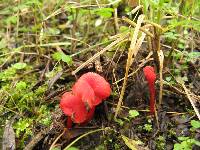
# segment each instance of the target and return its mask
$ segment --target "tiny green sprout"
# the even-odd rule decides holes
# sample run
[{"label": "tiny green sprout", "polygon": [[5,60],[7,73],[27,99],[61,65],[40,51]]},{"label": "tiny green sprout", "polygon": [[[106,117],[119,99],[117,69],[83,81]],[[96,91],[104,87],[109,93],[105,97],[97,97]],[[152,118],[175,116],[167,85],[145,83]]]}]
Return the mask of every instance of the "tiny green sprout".
[{"label": "tiny green sprout", "polygon": [[159,150],[164,150],[165,148],[165,142],[166,142],[164,137],[163,136],[159,136],[156,141],[156,145]]},{"label": "tiny green sprout", "polygon": [[64,63],[65,62],[70,66],[71,66],[73,62],[71,56],[67,55],[62,52],[54,52],[56,53],[52,54],[52,58],[57,61],[61,61],[61,59]]},{"label": "tiny green sprout", "polygon": [[145,124],[143,128],[145,130],[148,132],[151,132],[152,130],[152,125],[150,124]]},{"label": "tiny green sprout", "polygon": [[26,63],[16,63],[12,65],[12,67],[18,70],[24,69],[27,65]]},{"label": "tiny green sprout", "polygon": [[137,117],[139,114],[139,112],[135,110],[129,110],[129,118],[131,119]]},{"label": "tiny green sprout", "polygon": [[26,82],[20,81],[16,84],[16,89],[21,90],[22,90],[26,89],[27,85]]}]

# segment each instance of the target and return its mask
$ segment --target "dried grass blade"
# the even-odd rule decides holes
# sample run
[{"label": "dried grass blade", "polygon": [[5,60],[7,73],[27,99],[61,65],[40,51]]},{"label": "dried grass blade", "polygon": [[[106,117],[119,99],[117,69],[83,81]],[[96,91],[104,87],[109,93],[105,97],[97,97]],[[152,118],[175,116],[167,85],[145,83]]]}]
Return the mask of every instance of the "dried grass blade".
[{"label": "dried grass blade", "polygon": [[[139,48],[140,48],[141,44],[143,41],[146,34],[144,32],[142,35],[139,39],[138,41],[137,39],[139,31],[139,30],[144,19],[144,15],[140,15],[138,19],[137,24],[135,28],[133,36],[131,42],[130,47],[128,53],[128,57],[126,67],[126,71],[123,84],[122,89],[121,91],[119,100],[117,106],[114,118],[115,120],[117,116],[121,107],[123,98],[124,96],[125,91],[128,77],[128,73],[131,65],[137,53]],[[137,44],[136,42],[137,40]],[[134,58],[133,56],[134,54]]]}]

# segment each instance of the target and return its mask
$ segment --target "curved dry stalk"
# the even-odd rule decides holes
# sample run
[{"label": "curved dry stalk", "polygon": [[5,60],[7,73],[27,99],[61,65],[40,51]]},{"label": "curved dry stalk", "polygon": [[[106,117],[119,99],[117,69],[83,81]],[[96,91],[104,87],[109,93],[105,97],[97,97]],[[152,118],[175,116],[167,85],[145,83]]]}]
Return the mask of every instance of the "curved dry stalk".
[{"label": "curved dry stalk", "polygon": [[[141,63],[139,64],[137,69],[128,75],[128,77],[130,77],[137,73],[145,64],[154,59],[150,58],[152,55],[153,54],[152,51],[148,54],[148,56],[142,60],[141,59]],[[113,83],[114,84],[118,85],[116,84],[122,81],[123,79],[124,81],[124,78],[122,78],[118,80]]]},{"label": "curved dry stalk", "polygon": [[134,8],[131,12],[133,14],[134,14],[139,10],[144,7],[142,6],[144,5],[138,5],[138,6]]},{"label": "curved dry stalk", "polygon": [[194,100],[192,100],[192,99],[187,88],[186,87],[183,81],[182,82],[181,84],[187,96],[187,97],[189,100],[198,118],[200,121],[200,114],[198,110],[195,105]]},{"label": "curved dry stalk", "polygon": [[105,131],[110,129],[111,128],[107,127],[105,128],[104,128],[93,130],[84,134],[77,138],[73,141],[66,147],[65,146],[64,150],[68,150],[71,146],[84,137],[90,134],[101,131]]},{"label": "curved dry stalk", "polygon": [[49,150],[52,150],[54,147],[57,141],[63,136],[66,131],[66,127],[61,134],[56,138],[50,147]]},{"label": "curved dry stalk", "polygon": [[[136,27],[137,24],[129,19],[125,17],[122,17],[122,21],[123,20],[131,25],[131,26]],[[140,26],[139,30],[145,33],[152,38],[154,38],[154,35],[145,29],[145,28]]]},{"label": "curved dry stalk", "polygon": [[159,69],[160,83],[159,98],[159,106],[161,106],[162,102],[163,88],[163,76],[162,72],[163,74],[163,69],[164,55],[162,50],[158,50],[160,51],[157,51],[159,59],[159,66],[160,68]]},{"label": "curved dry stalk", "polygon": [[139,30],[144,19],[144,15],[140,15],[138,19],[137,24],[135,28],[133,36],[131,42],[130,47],[128,53],[128,55],[126,67],[126,71],[123,84],[119,99],[115,113],[114,119],[116,119],[117,116],[121,107],[123,98],[124,96],[125,91],[128,77],[128,73],[131,65],[134,60],[134,58],[135,58],[142,43],[143,42],[146,35],[144,32],[142,34],[140,38],[138,39],[137,39],[139,31]]}]

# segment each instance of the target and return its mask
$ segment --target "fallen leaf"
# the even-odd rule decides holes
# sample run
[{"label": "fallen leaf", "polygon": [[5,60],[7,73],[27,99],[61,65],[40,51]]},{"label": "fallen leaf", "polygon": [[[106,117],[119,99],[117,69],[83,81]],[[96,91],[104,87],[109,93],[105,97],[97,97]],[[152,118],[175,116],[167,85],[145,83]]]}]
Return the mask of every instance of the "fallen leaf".
[{"label": "fallen leaf", "polygon": [[141,141],[137,140],[130,139],[127,137],[123,135],[122,134],[122,138],[127,146],[132,150],[148,150],[148,148],[143,146],[143,143]]}]

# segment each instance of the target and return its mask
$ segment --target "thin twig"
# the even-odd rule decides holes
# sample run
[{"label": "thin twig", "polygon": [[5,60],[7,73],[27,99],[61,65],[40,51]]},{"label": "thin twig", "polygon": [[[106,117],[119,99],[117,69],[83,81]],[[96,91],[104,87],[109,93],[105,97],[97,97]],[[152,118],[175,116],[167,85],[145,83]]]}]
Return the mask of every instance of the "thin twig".
[{"label": "thin twig", "polygon": [[200,120],[200,114],[198,110],[195,105],[195,104],[190,95],[187,88],[186,87],[183,81],[181,84],[190,102],[199,120]]},{"label": "thin twig", "polygon": [[[128,77],[130,77],[137,73],[145,64],[151,60],[152,60],[154,59],[150,58],[152,56],[152,52],[150,52],[148,56],[144,59],[143,58],[142,63],[139,64],[137,69],[133,72],[128,75]],[[116,84],[124,80],[124,78],[122,78],[118,80],[113,83],[114,84]]]},{"label": "thin twig", "polygon": [[128,34],[122,36],[120,36],[122,37],[118,39],[107,46],[99,52],[85,62],[78,67],[77,69],[72,72],[72,75],[74,75],[82,69],[88,64],[94,60],[102,54],[113,47],[113,46],[117,44],[128,36]]},{"label": "thin twig", "polygon": [[105,131],[111,129],[108,127],[105,128],[97,129],[84,134],[77,138],[66,147],[65,146],[64,150],[68,150],[71,146],[84,137],[90,134],[101,131]]},{"label": "thin twig", "polygon": [[119,27],[118,20],[117,8],[115,8],[114,11],[114,21],[115,25],[116,33],[119,31]]},{"label": "thin twig", "polygon": [[[131,25],[131,26],[136,27],[137,24],[129,19],[125,17],[122,17],[122,21],[123,20]],[[146,30],[144,29],[146,28],[140,27],[139,30],[145,33],[149,36],[153,38],[154,38],[154,35]]]},{"label": "thin twig", "polygon": [[63,132],[56,138],[50,147],[49,150],[51,150],[55,147],[54,146],[59,139],[63,136],[66,131],[66,128],[64,128]]},{"label": "thin twig", "polygon": [[164,59],[164,55],[162,50],[158,50],[160,51],[157,51],[159,59],[159,69],[160,83],[159,98],[159,108],[161,106],[162,102],[163,88],[163,67]]}]

